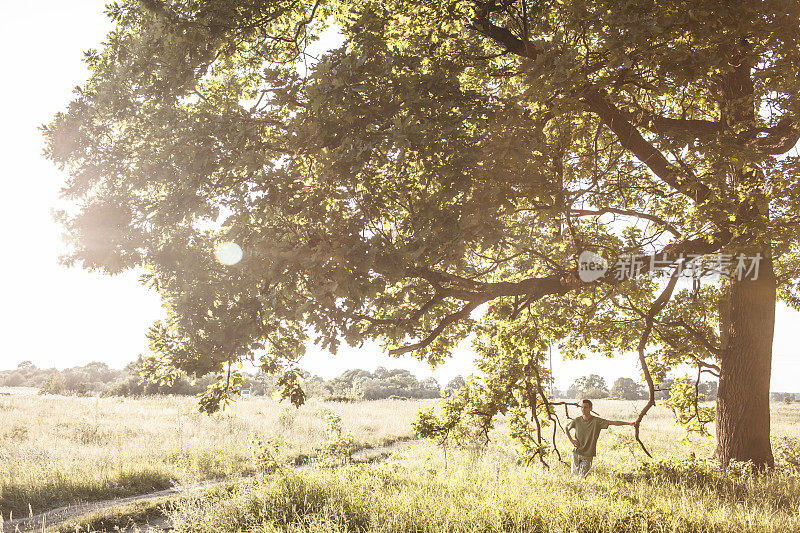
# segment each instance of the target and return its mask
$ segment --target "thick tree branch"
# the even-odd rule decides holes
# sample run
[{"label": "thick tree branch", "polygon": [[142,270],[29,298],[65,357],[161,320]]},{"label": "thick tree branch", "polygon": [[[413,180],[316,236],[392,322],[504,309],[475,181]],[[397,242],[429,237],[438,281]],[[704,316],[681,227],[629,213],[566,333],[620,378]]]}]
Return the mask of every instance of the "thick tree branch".
[{"label": "thick tree branch", "polygon": [[390,356],[397,356],[420,349],[423,349],[433,342],[444,330],[450,324],[458,321],[467,318],[471,312],[481,304],[488,300],[488,298],[483,300],[477,299],[468,303],[457,312],[447,315],[431,333],[419,342],[388,351]]},{"label": "thick tree branch", "polygon": [[783,117],[775,127],[766,130],[768,134],[767,136],[758,138],[751,141],[750,145],[760,153],[766,155],[780,155],[792,149],[800,139],[800,122],[794,117]]},{"label": "thick tree branch", "polygon": [[[469,302],[459,310],[444,317],[437,327],[422,340],[416,343],[391,350],[390,355],[399,355],[427,347],[451,324],[467,317],[477,306],[496,298],[506,296],[526,296],[528,301],[533,302],[547,295],[562,295],[586,285],[577,275],[577,271],[537,278],[530,278],[517,282],[482,283],[465,278],[420,267],[409,268],[409,276],[435,281],[440,298],[451,297]],[[665,260],[674,263],[687,254],[708,254],[716,251],[730,240],[730,233],[720,232],[713,239],[701,238],[672,243],[664,247],[661,252],[644,258],[639,274],[644,274],[650,271],[655,262],[648,259],[658,259],[663,266]],[[447,281],[471,285],[471,289],[439,287]],[[622,280],[611,277],[602,279],[604,283],[611,285],[621,284]],[[397,320],[397,324],[404,321]]]},{"label": "thick tree branch", "polygon": [[526,42],[522,40],[505,28],[494,25],[489,19],[489,11],[487,10],[466,23],[483,35],[502,45],[507,51],[526,58],[535,59],[538,57],[539,53],[535,43]]},{"label": "thick tree branch", "polygon": [[545,405],[546,412],[553,425],[553,431],[552,438],[553,448],[558,458],[559,462],[565,463],[558,449],[556,440],[557,434],[557,428],[561,428],[562,432],[566,433],[556,413],[552,403],[548,400],[547,396],[543,388],[538,366],[534,361],[532,357],[526,365],[526,370],[529,374],[532,370],[535,375],[538,393]]},{"label": "thick tree branch", "polygon": [[[682,319],[676,321],[662,322],[663,325],[668,326],[677,326],[682,328],[688,332],[702,344],[711,354],[719,355],[721,352],[720,348],[699,331],[684,320]],[[715,365],[708,365],[709,367],[719,371],[719,367]]]},{"label": "thick tree branch", "polygon": [[652,305],[644,317],[645,321],[645,326],[637,349],[640,362],[645,379],[648,386],[649,395],[648,402],[640,412],[634,425],[635,429],[635,438],[647,455],[652,458],[652,456],[643,443],[640,438],[640,425],[646,414],[655,404],[655,388],[652,377],[650,373],[645,354],[645,349],[651,332],[653,327],[655,317],[663,308],[671,297],[679,277],[677,268],[673,273],[666,287]]},{"label": "thick tree branch", "polygon": [[611,103],[601,91],[593,87],[589,87],[582,92],[584,101],[588,106],[616,136],[621,145],[652,171],[658,178],[697,203],[701,203],[711,196],[711,190],[694,176],[687,177],[682,175],[675,166],[668,161],[665,156],[643,137],[639,131],[627,119],[624,114]]},{"label": "thick tree branch", "polygon": [[643,126],[656,133],[665,134],[690,134],[695,137],[702,137],[718,133],[722,130],[722,126],[718,122],[695,119],[675,119],[649,113],[645,113],[644,116]]},{"label": "thick tree branch", "polygon": [[[621,145],[652,171],[658,178],[697,203],[703,203],[711,194],[710,189],[699,181],[695,176],[684,176],[651,143],[647,142],[628,119],[626,115],[609,102],[605,95],[594,86],[590,85],[580,91],[582,99],[588,106],[615,134]],[[540,54],[537,44],[525,42],[507,29],[491,24],[488,10],[471,21],[471,26],[483,35],[503,46],[506,50],[522,57],[535,60]],[[675,124],[669,119],[663,118],[659,119],[654,116],[652,119],[663,126]]]},{"label": "thick tree branch", "polygon": [[627,119],[634,124],[640,125],[650,131],[654,133],[665,135],[670,135],[689,136],[697,138],[716,134],[722,131],[723,127],[721,123],[714,121],[698,119],[678,119],[665,117],[638,107],[635,113],[625,113]]},{"label": "thick tree branch", "polygon": [[705,370],[718,378],[720,370],[718,366],[712,363],[709,363],[701,359],[692,353],[685,350],[685,346],[681,345],[676,339],[667,332],[664,331],[656,325],[653,329],[658,334],[660,339],[670,347],[678,352],[682,353],[687,357],[691,358],[695,365],[708,370]]}]

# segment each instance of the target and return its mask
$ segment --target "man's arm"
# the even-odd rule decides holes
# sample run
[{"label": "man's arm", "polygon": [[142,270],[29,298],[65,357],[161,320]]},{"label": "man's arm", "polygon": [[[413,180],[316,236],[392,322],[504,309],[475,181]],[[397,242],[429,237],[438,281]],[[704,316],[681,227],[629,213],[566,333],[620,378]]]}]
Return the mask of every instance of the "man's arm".
[{"label": "man's arm", "polygon": [[635,422],[619,421],[608,420],[608,424],[611,425],[618,426],[631,425],[631,426],[635,425]]},{"label": "man's arm", "polygon": [[572,425],[568,424],[565,429],[565,432],[567,437],[570,441],[574,447],[578,448],[580,444],[576,439],[571,436],[570,430],[572,429]]}]

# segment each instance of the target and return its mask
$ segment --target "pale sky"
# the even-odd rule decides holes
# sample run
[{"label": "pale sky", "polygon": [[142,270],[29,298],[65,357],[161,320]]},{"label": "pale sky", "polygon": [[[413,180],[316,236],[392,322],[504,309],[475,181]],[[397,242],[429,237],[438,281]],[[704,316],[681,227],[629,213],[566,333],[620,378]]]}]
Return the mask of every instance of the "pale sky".
[{"label": "pale sky", "polygon": [[[128,273],[113,277],[60,267],[56,260],[63,248],[58,225],[51,220],[50,210],[58,203],[58,189],[65,176],[41,156],[42,140],[38,127],[68,105],[74,86],[83,84],[88,73],[81,59],[85,50],[98,47],[111,25],[103,13],[106,0],[55,0],[23,2],[0,0],[0,47],[4,52],[4,81],[0,87],[3,122],[0,128],[1,166],[4,188],[0,201],[0,227],[4,228],[0,275],[4,282],[4,304],[0,310],[0,332],[3,342],[0,354],[0,370],[14,368],[20,361],[31,360],[38,366],[63,368],[100,360],[119,369],[147,349],[146,331],[153,321],[163,316],[158,294],[138,284],[136,273]],[[468,375],[472,370],[472,353],[465,342],[448,362],[433,373],[428,366],[408,357],[399,360],[383,355],[375,344],[360,350],[344,348],[334,357],[311,346],[302,367],[328,379],[350,368],[406,368],[421,376],[434,376],[443,384],[457,374]],[[800,314],[779,304],[774,347],[772,391],[800,391],[795,378],[800,375],[800,361],[795,329],[800,323]],[[602,375],[610,385],[619,376],[640,379],[635,355],[627,354],[611,360],[594,356],[582,361],[562,361],[554,351],[553,364],[558,388],[566,388],[576,377],[593,373]]]}]

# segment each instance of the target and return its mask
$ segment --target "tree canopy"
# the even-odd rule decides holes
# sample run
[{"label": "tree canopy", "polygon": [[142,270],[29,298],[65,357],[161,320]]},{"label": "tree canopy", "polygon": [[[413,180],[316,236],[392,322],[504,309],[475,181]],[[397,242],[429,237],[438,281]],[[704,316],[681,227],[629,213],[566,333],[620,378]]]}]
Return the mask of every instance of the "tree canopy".
[{"label": "tree canopy", "polygon": [[[64,262],[113,273],[139,266],[170,308],[168,319],[152,326],[150,376],[170,381],[179,372],[220,374],[202,405],[212,411],[236,391],[236,363],[255,358],[266,372],[283,372],[279,382],[292,402],[304,400],[297,364],[310,337],[328,349],[378,338],[394,354],[411,353],[432,363],[442,362],[456,344],[473,333],[484,379],[471,382],[449,401],[469,401],[486,425],[497,413],[513,411],[519,432],[538,432],[534,453],[543,453],[541,427],[555,423],[543,386],[550,378],[543,364],[545,348],[557,344],[567,357],[637,351],[653,398],[653,385],[680,362],[721,377],[718,422],[727,434],[752,424],[754,449],[739,450],[736,438],[720,440],[721,457],[773,461],[762,423],[768,389],[775,297],[799,307],[797,233],[799,157],[786,155],[800,136],[800,3],[793,1],[736,2],[567,1],[405,0],[360,1],[141,0],[110,4],[107,11],[117,24],[100,50],[85,53],[91,75],[68,108],[44,128],[47,156],[70,171],[63,193],[76,207],[59,214],[73,247]],[[677,268],[701,268],[714,253],[761,257],[760,277],[684,288],[677,284]],[[586,281],[579,276],[579,256],[588,249],[614,264],[636,253],[643,258],[639,276]],[[215,249],[228,241],[242,248],[244,259],[230,266],[217,261]],[[342,43],[311,54],[310,44],[337,30]],[[668,284],[654,275],[657,265],[670,275]],[[755,384],[744,392],[742,376],[749,374]]]},{"label": "tree canopy", "polygon": [[619,377],[614,383],[610,390],[610,394],[612,397],[629,400],[641,399],[645,397],[644,387],[639,383],[630,378]]},{"label": "tree canopy", "polygon": [[609,391],[604,378],[596,374],[591,374],[587,376],[578,377],[567,390],[567,396],[574,398],[580,398],[594,399],[609,397]]}]

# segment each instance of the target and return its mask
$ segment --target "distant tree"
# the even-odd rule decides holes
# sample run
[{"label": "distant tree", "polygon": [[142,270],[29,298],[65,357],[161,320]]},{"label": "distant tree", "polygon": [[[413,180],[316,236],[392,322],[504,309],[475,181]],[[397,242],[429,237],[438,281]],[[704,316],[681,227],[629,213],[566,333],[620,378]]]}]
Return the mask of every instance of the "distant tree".
[{"label": "distant tree", "polygon": [[[330,395],[335,396],[357,398],[362,396],[362,391],[358,388],[362,382],[373,377],[370,372],[362,369],[352,369],[344,372],[339,376],[328,381],[326,387],[329,391]],[[385,375],[382,370],[379,375]]]},{"label": "distant tree", "polygon": [[630,378],[620,377],[614,383],[610,391],[610,395],[613,397],[622,399],[631,400],[641,399],[646,397],[644,386]]},{"label": "distant tree", "polygon": [[569,398],[577,398],[583,394],[583,391],[579,391],[574,381],[567,389],[566,392],[566,397]]},{"label": "distant tree", "polygon": [[384,399],[394,396],[401,398],[435,398],[440,396],[438,382],[433,378],[426,378],[421,381],[409,371],[404,369],[387,369],[379,366],[374,373],[359,369],[346,371],[342,375],[327,382],[326,387],[331,397],[345,397],[368,400]]},{"label": "distant tree", "polygon": [[38,394],[50,394],[57,395],[64,394],[67,390],[66,382],[64,376],[59,372],[50,375],[40,389]]},{"label": "distant tree", "polygon": [[452,379],[448,382],[444,390],[445,394],[449,396],[451,394],[466,385],[466,381],[461,375],[457,375]]},{"label": "distant tree", "polygon": [[57,371],[54,369],[40,369],[30,361],[24,361],[19,363],[16,369],[4,371],[0,372],[0,384],[5,386],[40,387],[52,373]]},{"label": "distant tree", "polygon": [[0,384],[10,387],[15,387],[22,386],[24,381],[23,377],[20,373],[12,372],[5,375],[0,380]]},{"label": "distant tree", "polygon": [[606,389],[602,389],[591,387],[584,392],[583,397],[587,399],[598,399],[607,398],[609,395],[609,391]]},{"label": "distant tree", "polygon": [[[314,397],[321,398],[327,396],[328,392],[326,386],[326,381],[321,377],[317,375],[309,375],[304,378],[303,385],[304,391],[309,398]],[[273,384],[268,394],[273,397],[278,389],[276,376],[270,375],[274,380]]]},{"label": "distant tree", "polygon": [[425,390],[434,392],[438,393],[440,390],[440,386],[437,380],[433,377],[427,377],[420,381],[420,387]]},{"label": "distant tree", "polygon": [[391,377],[391,376],[395,374],[395,370],[389,370],[382,366],[378,366],[373,374],[374,377],[378,379],[387,379]]},{"label": "distant tree", "polygon": [[89,363],[82,368],[87,375],[87,377],[90,382],[103,382],[107,381],[113,377],[118,375],[119,371],[110,369],[106,362],[95,362],[97,361]]},{"label": "distant tree", "polygon": [[605,380],[601,376],[594,374],[577,378],[567,390],[567,396],[571,398],[576,398],[583,397],[591,399],[595,399],[607,397],[609,393]]}]

